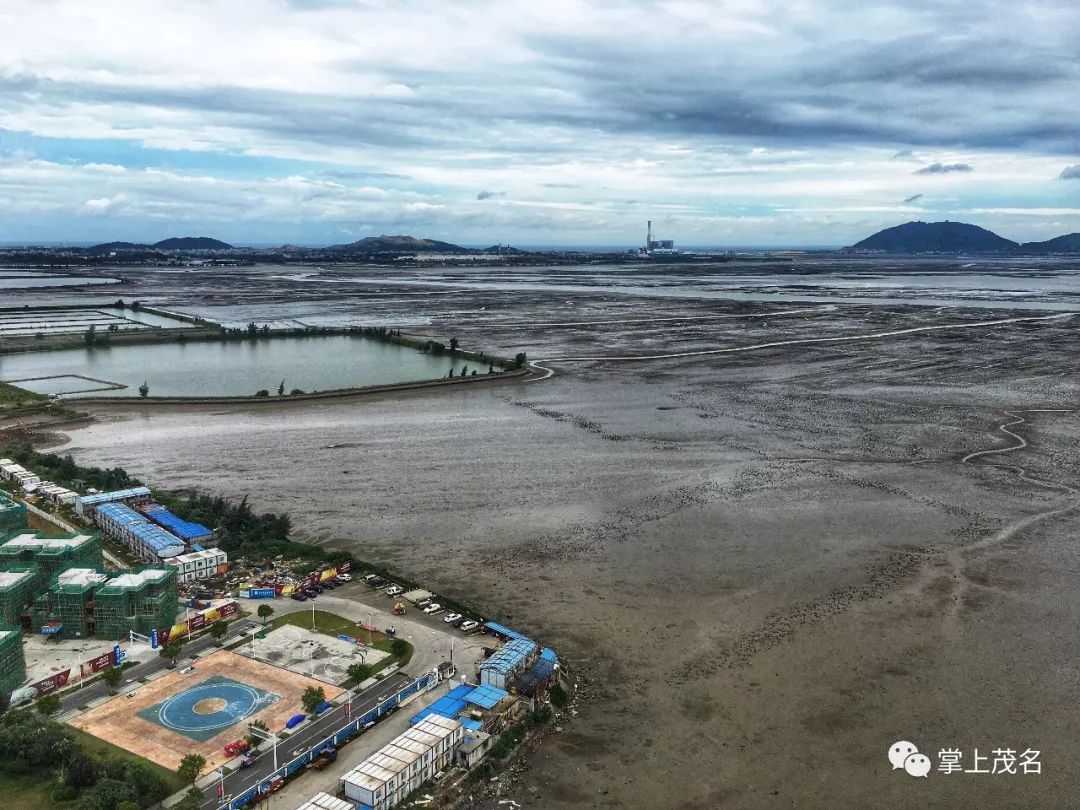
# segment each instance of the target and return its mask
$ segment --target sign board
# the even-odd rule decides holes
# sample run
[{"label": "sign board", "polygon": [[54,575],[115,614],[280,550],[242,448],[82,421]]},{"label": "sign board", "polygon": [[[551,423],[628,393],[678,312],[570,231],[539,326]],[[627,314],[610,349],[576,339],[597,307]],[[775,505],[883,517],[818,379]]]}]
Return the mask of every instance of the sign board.
[{"label": "sign board", "polygon": [[273,599],[277,594],[277,590],[273,587],[265,587],[263,588],[249,588],[248,593],[248,597],[252,599]]},{"label": "sign board", "polygon": [[37,693],[39,697],[61,689],[68,685],[71,671],[70,668],[30,685]]},{"label": "sign board", "polygon": [[80,672],[83,679],[91,675],[113,666],[113,653],[105,653],[80,665]]},{"label": "sign board", "polygon": [[114,666],[119,666],[126,661],[127,657],[126,652],[121,648],[119,644],[115,644],[112,653]]}]

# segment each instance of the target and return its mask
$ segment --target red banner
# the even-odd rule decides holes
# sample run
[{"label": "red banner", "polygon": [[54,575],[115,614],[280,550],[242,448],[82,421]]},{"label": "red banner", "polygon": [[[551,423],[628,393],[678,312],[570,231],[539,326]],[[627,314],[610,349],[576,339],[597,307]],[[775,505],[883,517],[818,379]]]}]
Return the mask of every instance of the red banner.
[{"label": "red banner", "polygon": [[203,628],[206,624],[205,615],[200,613],[191,618],[186,622],[190,633]]},{"label": "red banner", "polygon": [[82,664],[80,668],[81,676],[85,678],[93,674],[109,668],[113,665],[113,655],[110,651]]},{"label": "red banner", "polygon": [[337,565],[337,573],[348,573],[351,569],[351,562],[344,562]]},{"label": "red banner", "polygon": [[31,685],[31,688],[35,689],[39,697],[51,693],[68,685],[71,671],[69,667],[69,669],[62,671]]},{"label": "red banner", "polygon": [[234,615],[238,612],[238,604],[235,602],[229,602],[219,607],[218,610],[221,618],[228,618]]}]

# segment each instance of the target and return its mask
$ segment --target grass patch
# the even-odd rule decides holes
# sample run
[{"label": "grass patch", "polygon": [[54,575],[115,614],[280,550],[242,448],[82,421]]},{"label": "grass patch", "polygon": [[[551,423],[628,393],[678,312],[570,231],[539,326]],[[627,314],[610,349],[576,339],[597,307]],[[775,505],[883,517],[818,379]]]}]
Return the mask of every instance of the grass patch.
[{"label": "grass patch", "polygon": [[70,725],[66,727],[82,748],[93,755],[134,762],[147,766],[160,776],[170,790],[170,794],[188,788],[188,783],[175,772],[149,760],[145,759]]},{"label": "grass patch", "polygon": [[44,808],[69,807],[73,808],[77,806],[78,800],[59,802],[50,795],[50,789],[54,784],[51,780],[43,779],[40,774],[16,774],[0,773],[0,796],[2,796],[5,810],[40,810]]},{"label": "grass patch", "polygon": [[43,395],[35,393],[4,382],[0,382],[0,413],[10,410],[16,410],[20,408],[38,403],[47,398]]}]

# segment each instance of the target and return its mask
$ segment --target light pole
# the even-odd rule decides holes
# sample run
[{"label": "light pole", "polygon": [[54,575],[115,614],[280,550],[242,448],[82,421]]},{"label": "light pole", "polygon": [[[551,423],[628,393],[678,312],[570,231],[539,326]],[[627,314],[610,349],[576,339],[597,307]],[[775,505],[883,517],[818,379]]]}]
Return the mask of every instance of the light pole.
[{"label": "light pole", "polygon": [[257,628],[252,630],[252,638],[251,653],[253,661],[256,660],[256,656],[255,643],[256,638]]},{"label": "light pole", "polygon": [[316,600],[312,599],[312,631],[315,632],[316,630],[315,607],[315,601]]},{"label": "light pole", "polygon": [[271,780],[278,775],[278,734],[272,734],[268,731],[264,731],[257,726],[248,726],[247,730],[252,733],[252,737],[262,740],[267,741],[273,740],[273,771],[270,775]]}]

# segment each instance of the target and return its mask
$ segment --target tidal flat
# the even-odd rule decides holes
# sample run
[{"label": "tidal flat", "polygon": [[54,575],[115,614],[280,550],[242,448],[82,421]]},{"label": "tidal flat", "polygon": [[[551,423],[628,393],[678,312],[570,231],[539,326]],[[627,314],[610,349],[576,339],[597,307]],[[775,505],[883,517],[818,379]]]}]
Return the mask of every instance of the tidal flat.
[{"label": "tidal flat", "polygon": [[[264,269],[177,279],[151,274],[136,282],[143,300],[205,317],[326,319],[400,328],[504,355],[524,349],[543,371],[525,381],[261,409],[106,406],[61,449],[83,463],[125,468],[162,486],[200,488],[251,498],[257,508],[290,512],[307,541],[345,546],[461,598],[558,649],[584,688],[578,716],[544,740],[503,794],[531,807],[687,808],[1068,806],[1080,788],[1075,710],[1080,654],[1079,548],[1080,411],[1077,405],[1077,273],[1072,265],[972,267],[930,261],[902,272],[867,261],[813,269],[797,282],[730,265],[628,274],[593,268],[552,278],[541,269],[500,271]],[[885,751],[896,740],[910,740],[933,759],[946,747],[985,755],[995,748],[1041,751],[1041,775],[943,774],[917,780],[890,768]]]}]

